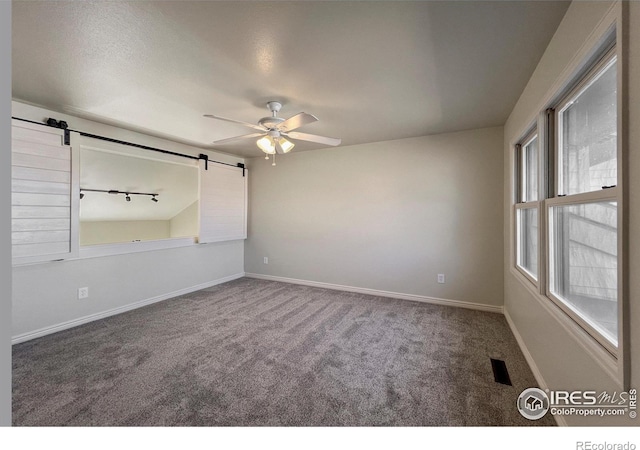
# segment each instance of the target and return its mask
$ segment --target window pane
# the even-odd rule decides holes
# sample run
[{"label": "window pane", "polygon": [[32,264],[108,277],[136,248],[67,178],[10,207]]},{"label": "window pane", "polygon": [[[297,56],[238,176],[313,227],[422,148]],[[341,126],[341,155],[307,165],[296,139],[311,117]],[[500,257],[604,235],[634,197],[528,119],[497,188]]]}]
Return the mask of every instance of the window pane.
[{"label": "window pane", "polygon": [[558,193],[567,195],[600,190],[603,186],[617,185],[617,150],[616,139],[617,133],[616,64],[615,57],[581,93],[560,110],[558,121],[559,131],[559,180]]},{"label": "window pane", "polygon": [[568,306],[615,345],[617,345],[617,210],[617,202],[595,203],[552,207],[550,218],[550,290]]},{"label": "window pane", "polygon": [[518,265],[525,270],[537,280],[538,270],[538,219],[537,208],[530,208],[526,209],[517,209],[517,215],[518,237],[518,253],[517,257]]},{"label": "window pane", "polygon": [[523,171],[523,201],[536,201],[538,198],[538,138],[536,136],[524,146],[522,150]]}]

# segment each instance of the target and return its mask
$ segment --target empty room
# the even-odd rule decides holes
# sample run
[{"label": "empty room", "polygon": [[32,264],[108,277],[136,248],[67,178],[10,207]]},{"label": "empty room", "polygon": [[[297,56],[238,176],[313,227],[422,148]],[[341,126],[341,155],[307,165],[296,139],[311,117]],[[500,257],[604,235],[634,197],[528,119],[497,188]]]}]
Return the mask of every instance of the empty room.
[{"label": "empty room", "polygon": [[473,427],[638,426],[636,389],[640,384],[640,152],[640,2],[612,1],[12,1],[11,6],[11,115],[5,176],[11,183],[10,297],[1,313],[7,320],[7,384],[12,426],[179,427]]}]

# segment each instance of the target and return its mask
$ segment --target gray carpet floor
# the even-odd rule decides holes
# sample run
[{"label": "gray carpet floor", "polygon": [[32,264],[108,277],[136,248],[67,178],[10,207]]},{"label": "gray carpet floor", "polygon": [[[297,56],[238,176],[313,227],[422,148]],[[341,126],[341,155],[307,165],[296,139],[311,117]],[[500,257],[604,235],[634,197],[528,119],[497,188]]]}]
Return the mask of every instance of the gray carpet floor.
[{"label": "gray carpet floor", "polygon": [[[13,425],[82,426],[382,426],[554,425],[549,415],[537,422],[522,418],[516,409],[516,399],[523,389],[537,384],[503,316],[498,314],[245,278],[13,346]],[[495,383],[490,358],[505,360],[513,386]]]}]

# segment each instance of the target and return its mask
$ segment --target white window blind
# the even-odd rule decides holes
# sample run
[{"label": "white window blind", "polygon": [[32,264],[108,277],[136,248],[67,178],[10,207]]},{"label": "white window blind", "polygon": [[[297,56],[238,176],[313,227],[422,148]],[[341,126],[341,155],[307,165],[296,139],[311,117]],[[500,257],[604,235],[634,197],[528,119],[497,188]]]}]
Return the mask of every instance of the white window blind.
[{"label": "white window blind", "polygon": [[209,162],[207,171],[205,169],[205,161],[200,161],[200,225],[198,243],[207,243],[243,239],[247,238],[247,188],[248,172],[245,168],[243,177],[243,169]]},{"label": "white window blind", "polygon": [[61,259],[77,256],[77,221],[72,219],[77,213],[78,199],[72,193],[77,191],[77,175],[74,176],[72,168],[75,164],[70,145],[63,145],[63,130],[56,129],[20,121],[13,120],[12,125],[12,256],[14,264],[28,263]]}]

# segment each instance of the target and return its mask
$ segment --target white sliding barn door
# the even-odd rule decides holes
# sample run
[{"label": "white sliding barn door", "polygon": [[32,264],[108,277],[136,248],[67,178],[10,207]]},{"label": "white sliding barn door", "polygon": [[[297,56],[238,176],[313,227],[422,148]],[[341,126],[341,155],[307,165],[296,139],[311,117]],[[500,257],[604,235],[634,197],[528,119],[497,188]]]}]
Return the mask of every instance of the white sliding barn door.
[{"label": "white sliding barn door", "polygon": [[77,162],[72,155],[71,147],[64,144],[64,130],[13,120],[12,125],[12,258],[14,264],[56,260],[77,256],[78,250],[77,228],[78,224],[78,189]]},{"label": "white sliding barn door", "polygon": [[205,162],[200,160],[200,222],[198,243],[207,243],[243,239],[247,238],[247,186],[248,172],[245,168],[244,177],[242,168],[208,162],[208,170],[205,170]]}]

